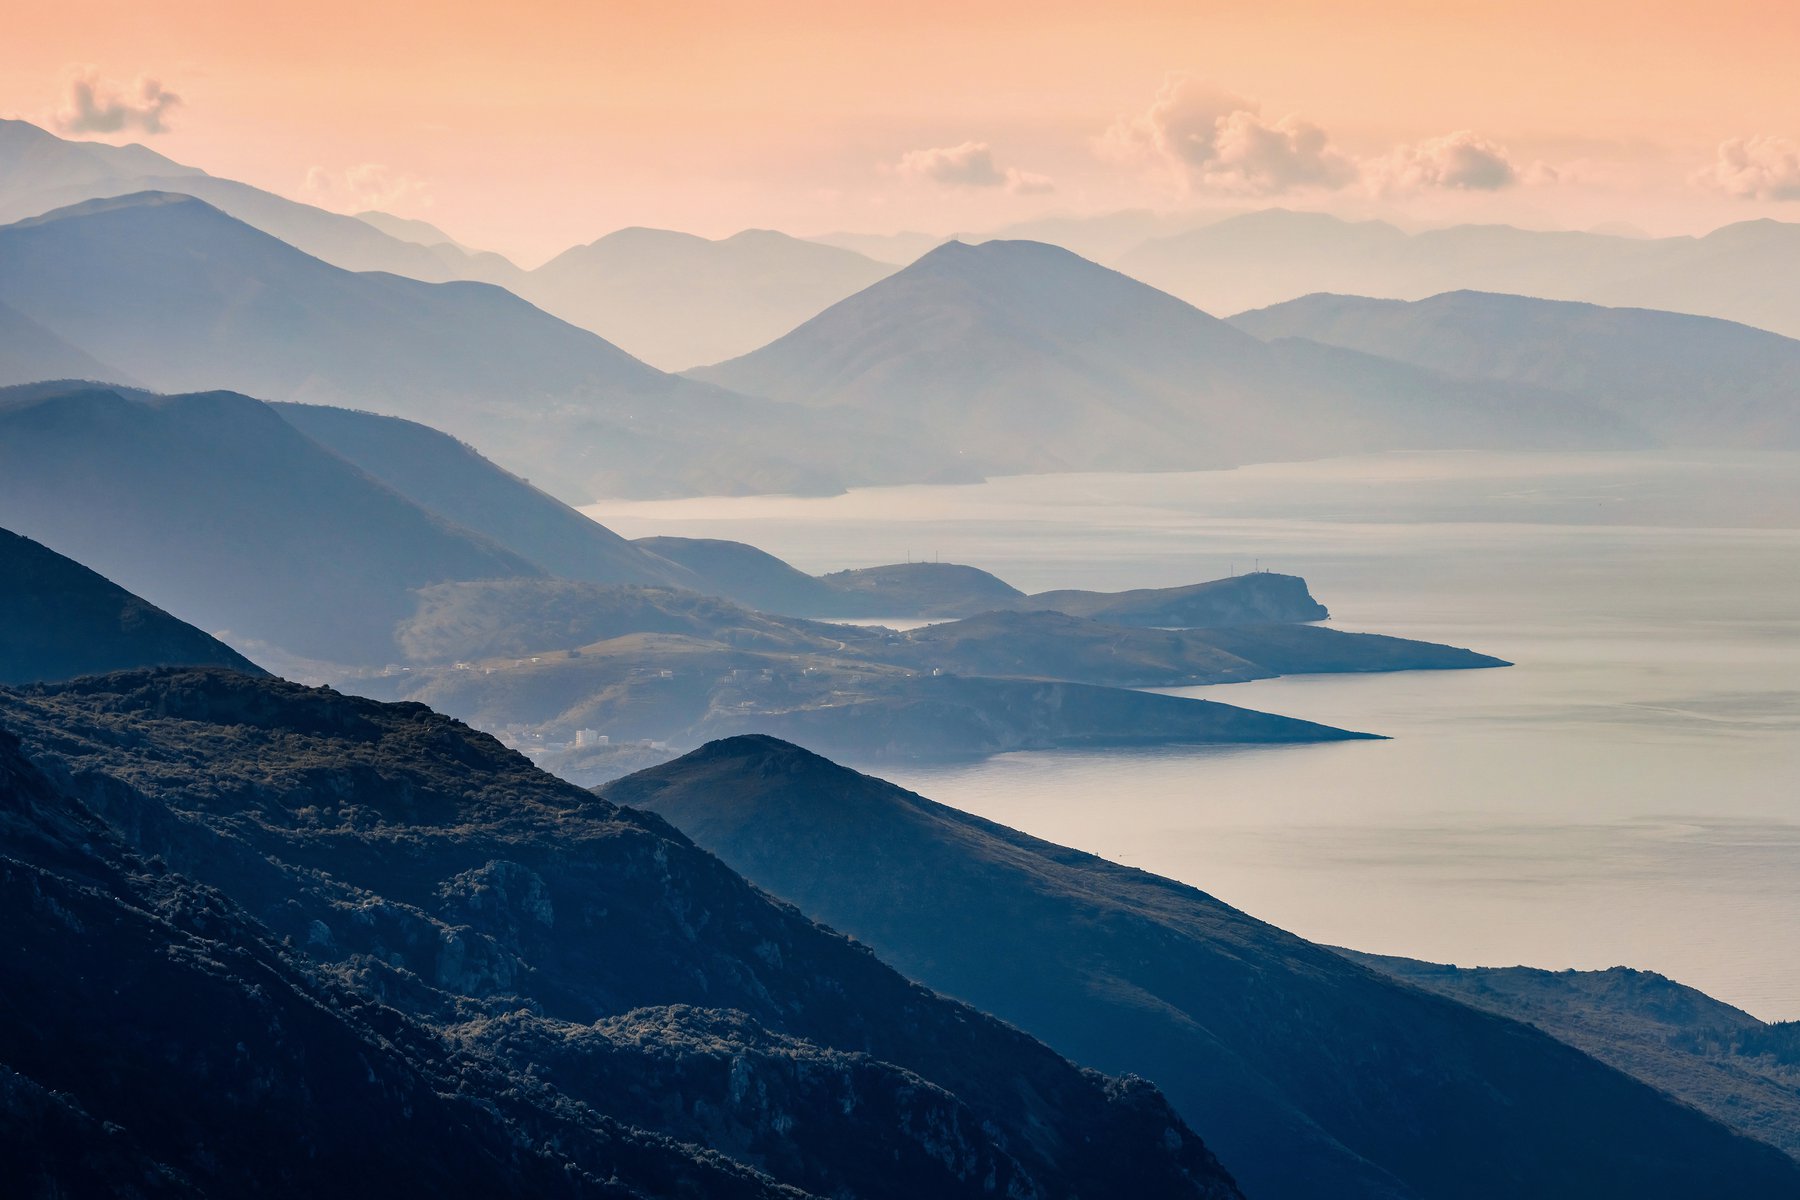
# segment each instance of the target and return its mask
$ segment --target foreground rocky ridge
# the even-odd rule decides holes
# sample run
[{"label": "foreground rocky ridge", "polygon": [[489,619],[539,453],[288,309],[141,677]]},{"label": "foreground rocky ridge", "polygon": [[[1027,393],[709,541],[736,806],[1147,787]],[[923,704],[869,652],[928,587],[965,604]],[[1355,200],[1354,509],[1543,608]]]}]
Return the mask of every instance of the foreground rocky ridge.
[{"label": "foreground rocky ridge", "polygon": [[[155,1181],[165,1194],[384,1194],[364,1162],[428,1160],[449,1195],[1236,1196],[1229,1177],[1150,1085],[1083,1072],[1020,1032],[906,981],[860,948],[762,895],[656,818],[616,807],[542,774],[485,736],[416,705],[386,705],[222,671],[157,671],[0,693],[6,773],[0,786],[7,936],[23,969],[0,980],[0,1062],[12,1071],[0,1096],[29,1128],[58,1130],[61,1158],[39,1154],[37,1170],[65,1188],[94,1172]],[[30,1159],[32,1142],[6,1137],[7,1160]]]}]

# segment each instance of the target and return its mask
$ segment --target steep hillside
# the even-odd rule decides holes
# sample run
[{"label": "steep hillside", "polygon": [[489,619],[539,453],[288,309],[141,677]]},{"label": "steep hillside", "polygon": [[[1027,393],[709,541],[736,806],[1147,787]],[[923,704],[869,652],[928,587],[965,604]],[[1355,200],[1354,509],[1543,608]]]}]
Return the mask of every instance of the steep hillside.
[{"label": "steep hillside", "polygon": [[1535,1030],[1417,990],[1244,915],[1200,891],[1041,841],[948,808],[771,739],[739,737],[607,786],[608,798],[659,813],[755,882],[856,937],[930,984],[1017,1023],[1079,1060],[1153,1076],[1254,1196],[1419,1198],[1785,1196],[1800,1186],[1800,1165]]},{"label": "steep hillside", "polygon": [[394,657],[393,625],[413,609],[412,589],[444,581],[542,575],[538,565],[418,507],[301,434],[265,404],[230,392],[161,396],[80,385],[0,390],[0,525],[57,548],[152,603],[243,645],[259,641],[293,654],[336,662],[387,662]]},{"label": "steep hillside", "polygon": [[1800,1022],[1768,1023],[1656,973],[1620,967],[1599,971],[1549,971],[1525,967],[1466,968],[1343,951],[1353,958],[1394,977],[1482,1009],[1529,1023],[1650,1085],[1686,1101],[1724,1123],[1800,1157]]},{"label": "steep hillside", "polygon": [[295,404],[277,404],[270,406],[304,434],[421,507],[483,535],[559,577],[586,582],[699,587],[695,574],[633,544],[527,482],[486,459],[474,448],[428,426],[398,418],[345,409]]},{"label": "steep hillside", "polygon": [[98,574],[32,540],[0,528],[0,685],[73,679],[78,676],[152,666],[219,666],[260,675],[260,668],[219,641],[146,602]]},{"label": "steep hillside", "polygon": [[128,374],[104,363],[58,336],[37,322],[4,304],[0,304],[0,387],[46,380],[78,379],[101,380],[128,384],[133,381]]},{"label": "steep hillside", "polygon": [[[861,948],[768,898],[655,818],[616,807],[548,777],[485,737],[418,706],[389,706],[222,672],[130,673],[0,695],[0,718],[54,785],[19,763],[10,735],[0,750],[0,867],[12,970],[0,979],[0,1060],[28,1084],[39,1111],[55,1103],[117,1130],[115,1140],[213,1194],[315,1195],[334,1184],[467,1194],[920,1197],[1150,1195],[1230,1200],[1237,1189],[1151,1086],[1082,1071],[1016,1030],[910,983]],[[130,840],[116,850],[83,808]],[[132,987],[71,987],[97,973]]]}]

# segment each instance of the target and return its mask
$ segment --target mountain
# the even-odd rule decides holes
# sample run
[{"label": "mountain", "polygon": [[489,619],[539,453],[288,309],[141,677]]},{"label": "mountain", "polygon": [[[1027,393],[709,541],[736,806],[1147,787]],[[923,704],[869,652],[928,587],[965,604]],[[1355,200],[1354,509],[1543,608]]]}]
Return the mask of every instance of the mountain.
[{"label": "mountain", "polygon": [[1231,1179],[1150,1084],[1084,1071],[1012,1027],[909,982],[862,948],[760,892],[657,818],[615,806],[540,773],[487,737],[416,705],[392,706],[215,670],[126,673],[0,695],[0,928],[10,967],[0,978],[0,1103],[32,1120],[0,1122],[0,1154],[66,1195],[71,1172],[143,1177],[176,1195],[382,1194],[789,1197],[1158,1196],[1234,1200]]},{"label": "mountain", "polygon": [[0,529],[0,687],[150,666],[220,666],[255,674],[261,669],[219,641],[124,590],[102,576],[28,538]]},{"label": "mountain", "polygon": [[758,884],[860,940],[917,978],[1020,1025],[1082,1062],[1152,1075],[1252,1195],[1269,1198],[1334,1196],[1469,1200],[1485,1197],[1777,1197],[1800,1188],[1800,1165],[1538,1031],[1406,985],[1242,914],[1203,892],[1036,839],[937,804],[768,738],[736,738],[606,786],[607,798],[658,813]]},{"label": "mountain", "polygon": [[263,403],[225,392],[162,396],[91,385],[48,385],[0,390],[0,524],[65,552],[152,603],[242,644],[264,642],[290,654],[336,662],[386,662],[394,658],[393,626],[413,609],[412,589],[443,581],[541,575],[538,565],[424,510],[309,439]]},{"label": "mountain", "polygon": [[102,362],[62,339],[32,319],[4,304],[0,304],[0,387],[52,379],[106,379],[124,383],[131,382],[127,374]]},{"label": "mountain", "polygon": [[200,198],[230,215],[329,263],[354,271],[386,271],[432,281],[484,277],[503,284],[518,270],[494,255],[479,256],[458,250],[450,258],[356,218],[326,210],[174,162],[138,144],[116,147],[103,143],[62,139],[28,122],[0,119],[0,225],[87,201],[153,191],[178,193]]},{"label": "mountain", "polygon": [[1317,294],[1231,318],[1231,324],[1265,339],[1298,337],[1405,362],[1461,378],[1515,382],[1588,398],[1641,425],[1669,444],[1683,447],[1800,448],[1800,341],[1728,321],[1675,313],[1462,291],[1412,302]]},{"label": "mountain", "polygon": [[891,273],[894,267],[851,251],[797,239],[769,230],[747,230],[717,241],[666,230],[631,228],[567,250],[533,271],[514,289],[549,312],[600,334],[642,360],[667,370],[679,370],[738,356],[775,339],[827,307]]},{"label": "mountain", "polygon": [[1454,290],[1472,290],[1712,316],[1800,338],[1800,286],[1789,266],[1800,254],[1800,225],[1760,219],[1725,226],[1702,237],[1643,238],[1590,232],[1536,231],[1496,225],[1465,225],[1408,233],[1381,221],[1349,222],[1324,214],[1270,210],[1237,217],[1185,233],[1153,239],[1111,261],[1117,268],[1211,312],[1223,314],[1264,307],[1320,292],[1415,300]]},{"label": "mountain", "polygon": [[1335,349],[1290,343],[1265,344],[1173,297],[1055,247],[1029,242],[990,242],[979,245],[947,244],[750,355],[689,374],[747,394],[778,397],[823,410],[901,414],[929,425],[958,452],[992,472],[1190,469],[1401,448],[1640,444],[1642,437],[1615,417],[1574,399],[1514,385],[1451,380],[1410,366]]},{"label": "mountain", "polygon": [[1525,967],[1466,968],[1343,951],[1355,959],[1396,978],[1484,1010],[1527,1022],[1648,1084],[1688,1102],[1718,1120],[1800,1158],[1800,1022],[1769,1023],[1658,974],[1622,967],[1598,971],[1549,971]]},{"label": "mountain", "polygon": [[226,387],[268,399],[339,405],[417,419],[483,446],[508,468],[537,479],[554,493],[583,500],[611,492],[835,491],[845,484],[954,469],[953,461],[901,436],[900,422],[868,419],[828,420],[662,374],[588,332],[555,319],[500,288],[474,283],[432,284],[388,274],[348,272],[320,261],[193,198],[171,193],[151,193],[90,202],[0,228],[0,299],[80,349],[165,392]]},{"label": "mountain", "polygon": [[702,589],[716,595],[726,596],[757,610],[797,616],[831,616],[838,594],[816,577],[804,573],[778,557],[749,544],[729,540],[658,536],[636,539],[634,544],[693,573],[701,582]]},{"label": "mountain", "polygon": [[964,564],[922,563],[891,564],[810,576],[771,554],[742,542],[662,536],[638,539],[635,544],[692,572],[699,588],[766,612],[804,617],[912,619],[972,616],[995,611],[1051,611],[1123,625],[1186,628],[1326,620],[1329,611],[1311,596],[1301,578],[1262,571],[1189,585],[1110,592],[1063,589],[1028,595],[990,573]]},{"label": "mountain", "polygon": [[418,422],[347,409],[287,403],[270,405],[292,426],[422,508],[487,537],[556,576],[575,581],[700,588],[701,582],[693,573],[626,540],[572,508],[488,460],[467,444]]}]

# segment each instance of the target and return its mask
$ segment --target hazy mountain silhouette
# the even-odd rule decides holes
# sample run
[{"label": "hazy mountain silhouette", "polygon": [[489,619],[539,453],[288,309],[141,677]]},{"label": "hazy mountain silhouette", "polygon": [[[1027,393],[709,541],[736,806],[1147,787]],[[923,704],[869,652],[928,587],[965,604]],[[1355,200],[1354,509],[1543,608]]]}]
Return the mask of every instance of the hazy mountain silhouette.
[{"label": "hazy mountain silhouette", "polygon": [[1800,338],[1800,281],[1790,267],[1800,254],[1800,225],[1760,219],[1726,226],[1701,237],[1640,238],[1591,232],[1525,230],[1503,225],[1464,225],[1409,234],[1382,221],[1349,222],[1324,214],[1272,210],[1236,217],[1186,233],[1152,240],[1112,261],[1114,266],[1211,312],[1226,315],[1322,292],[1412,300],[1463,289],[1708,315]]},{"label": "hazy mountain silhouette", "polygon": [[702,588],[702,581],[688,570],[629,541],[488,460],[468,444],[417,422],[347,409],[286,403],[269,406],[303,433],[425,509],[487,537],[556,576],[577,581]]},{"label": "hazy mountain silhouette", "polygon": [[1298,577],[1264,571],[1177,587],[1102,592],[1069,588],[1028,595],[988,572],[967,565],[919,562],[853,569],[813,577],[755,546],[728,540],[659,536],[639,539],[636,544],[693,572],[701,589],[766,612],[814,618],[936,618],[970,616],[998,610],[1058,612],[1123,625],[1179,628],[1317,621],[1330,616]]},{"label": "hazy mountain silhouette", "polygon": [[431,281],[495,276],[491,281],[504,283],[518,269],[495,255],[475,255],[457,249],[451,257],[381,230],[369,222],[299,202],[175,162],[139,144],[117,147],[98,142],[66,140],[24,121],[0,120],[0,225],[82,202],[149,191],[166,191],[198,197],[235,217],[332,264],[354,271],[389,271]]},{"label": "hazy mountain silhouette", "polygon": [[1014,1028],[909,982],[865,950],[769,898],[656,818],[616,807],[543,774],[487,737],[418,706],[390,706],[217,670],[118,674],[0,696],[0,933],[11,965],[0,981],[1,1161],[29,1164],[69,1195],[68,1173],[160,1165],[175,1194],[300,1196],[417,1190],[453,1195],[819,1197],[1160,1196],[1232,1200],[1237,1188],[1151,1085],[1081,1070]]},{"label": "hazy mountain silhouette", "polygon": [[104,363],[62,339],[32,319],[0,302],[0,386],[58,379],[101,379],[130,384],[132,378],[126,373]]},{"label": "hazy mountain silhouette", "polygon": [[747,230],[717,241],[666,230],[630,228],[563,252],[521,280],[515,290],[550,312],[600,334],[641,359],[665,370],[679,370],[736,357],[775,339],[827,307],[891,273],[893,267],[848,250],[813,243],[768,230]]},{"label": "hazy mountain silhouette", "polygon": [[904,414],[927,423],[960,452],[990,469],[1007,471],[1180,469],[1402,448],[1635,444],[1639,436],[1615,417],[1568,398],[1508,384],[1456,381],[1403,364],[1324,347],[1264,343],[1164,293],[1054,247],[1024,241],[945,245],[751,355],[689,374],[741,391],[820,407]]},{"label": "hazy mountain silhouette", "polygon": [[0,685],[65,680],[84,675],[153,666],[219,666],[261,674],[260,668],[213,637],[173,617],[94,572],[32,540],[0,528]]},{"label": "hazy mountain silhouette", "polygon": [[1265,1197],[1592,1197],[1783,1196],[1800,1186],[1800,1165],[1535,1030],[1420,991],[1241,913],[1198,890],[1045,842],[950,809],[769,738],[740,737],[606,786],[607,797],[659,813],[756,883],[854,936],[929,984],[1016,1022],[1080,1061],[1153,1076],[1253,1196]]},{"label": "hazy mountain silhouette", "polygon": [[1525,967],[1465,968],[1340,950],[1381,972],[1482,1009],[1526,1022],[1698,1108],[1722,1122],[1800,1157],[1800,1022],[1769,1023],[1659,974],[1622,967],[1593,971],[1550,971]]},{"label": "hazy mountain silhouette", "polygon": [[14,388],[0,391],[0,525],[44,542],[170,612],[239,641],[267,642],[290,653],[333,661],[384,662],[394,656],[393,627],[413,606],[410,589],[442,581],[543,574],[538,565],[417,506],[308,438],[262,403],[230,392],[161,396],[89,385]]},{"label": "hazy mountain silhouette", "polygon": [[1459,377],[1510,381],[1564,392],[1603,404],[1672,445],[1685,447],[1800,448],[1800,341],[1732,322],[1690,315],[1463,291],[1411,302],[1319,294],[1231,318],[1232,324],[1265,339],[1297,337],[1403,361]]},{"label": "hazy mountain silhouette", "polygon": [[0,299],[99,360],[165,392],[225,386],[268,399],[347,405],[418,419],[481,445],[501,462],[562,495],[585,499],[608,492],[833,491],[849,483],[954,471],[953,456],[929,452],[898,432],[901,422],[857,418],[829,420],[662,374],[590,333],[549,316],[500,288],[474,283],[429,284],[393,275],[349,272],[326,264],[189,196],[157,193],[94,201],[0,228]]}]

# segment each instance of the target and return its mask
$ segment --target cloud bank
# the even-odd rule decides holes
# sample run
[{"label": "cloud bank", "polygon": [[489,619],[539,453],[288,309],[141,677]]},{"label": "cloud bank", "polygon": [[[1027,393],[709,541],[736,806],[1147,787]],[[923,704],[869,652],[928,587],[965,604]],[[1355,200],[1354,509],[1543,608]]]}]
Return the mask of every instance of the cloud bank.
[{"label": "cloud bank", "polygon": [[930,181],[944,186],[966,188],[1003,188],[1016,194],[1039,194],[1054,191],[1053,181],[1044,176],[1022,171],[1014,167],[1001,168],[996,162],[989,143],[968,141],[955,146],[914,150],[904,154],[894,168],[900,175]]},{"label": "cloud bank", "polygon": [[1740,199],[1787,201],[1800,199],[1800,144],[1778,137],[1757,136],[1727,140],[1719,145],[1715,162],[1695,173],[1692,182]]},{"label": "cloud bank", "polygon": [[1521,174],[1502,148],[1468,130],[1461,131],[1397,148],[1386,157],[1367,164],[1366,171],[1373,184],[1381,191],[1415,191],[1433,189],[1495,191],[1519,182]]},{"label": "cloud bank", "polygon": [[1242,194],[1266,195],[1308,187],[1334,189],[1356,181],[1358,168],[1350,158],[1331,146],[1325,129],[1290,114],[1270,123],[1260,115],[1260,105],[1189,76],[1175,76],[1166,81],[1148,111],[1113,125],[1102,142],[1117,158],[1153,158],[1170,167],[1185,187]]},{"label": "cloud bank", "polygon": [[155,134],[166,132],[168,112],[182,103],[181,96],[167,90],[157,79],[141,77],[128,86],[101,79],[96,68],[86,67],[72,73],[64,103],[55,113],[54,123],[61,133],[113,134],[127,131]]},{"label": "cloud bank", "polygon": [[1261,197],[1302,190],[1337,191],[1359,186],[1378,193],[1440,189],[1480,191],[1496,190],[1518,184],[1522,175],[1500,146],[1467,130],[1399,147],[1382,156],[1360,160],[1334,146],[1326,129],[1293,113],[1272,121],[1263,116],[1261,104],[1185,74],[1168,77],[1147,111],[1117,121],[1100,140],[1103,154],[1118,161],[1151,163],[1170,170],[1184,190]]},{"label": "cloud bank", "polygon": [[420,178],[379,163],[364,163],[336,173],[319,166],[309,168],[305,180],[305,190],[326,206],[353,211],[382,210],[430,205],[432,201],[427,184]]}]

